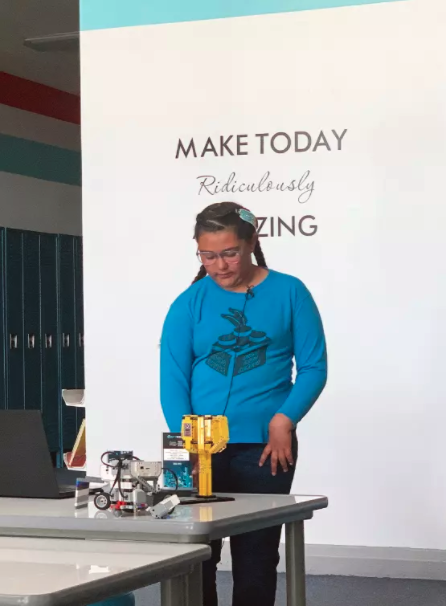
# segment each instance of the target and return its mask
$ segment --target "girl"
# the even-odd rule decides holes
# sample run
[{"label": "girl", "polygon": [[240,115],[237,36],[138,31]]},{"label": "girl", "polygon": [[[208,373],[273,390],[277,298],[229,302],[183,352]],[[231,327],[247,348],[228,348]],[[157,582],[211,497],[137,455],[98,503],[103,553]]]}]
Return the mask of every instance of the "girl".
[{"label": "girl", "polygon": [[[325,386],[327,375],[327,359],[324,332],[319,313],[311,295],[302,282],[296,278],[267,268],[257,235],[257,221],[252,213],[235,203],[226,202],[210,205],[197,216],[194,236],[198,246],[197,254],[201,267],[193,283],[172,305],[165,320],[161,343],[161,403],[170,431],[181,432],[182,416],[186,414],[211,415],[227,415],[230,438],[227,449],[213,457],[213,487],[216,492],[290,494],[297,452],[296,426],[313,406]],[[276,527],[232,537],[233,606],[274,606],[281,527]],[[203,565],[204,606],[217,606],[216,568],[221,556],[222,541],[212,543],[213,558]],[[293,358],[296,364],[297,378],[292,382]]]}]

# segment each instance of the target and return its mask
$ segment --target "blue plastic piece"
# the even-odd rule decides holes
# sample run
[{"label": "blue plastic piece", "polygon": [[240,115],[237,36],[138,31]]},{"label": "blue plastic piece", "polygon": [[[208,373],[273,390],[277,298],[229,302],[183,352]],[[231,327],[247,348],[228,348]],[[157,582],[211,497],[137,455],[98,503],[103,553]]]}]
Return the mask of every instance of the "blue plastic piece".
[{"label": "blue plastic piece", "polygon": [[91,605],[92,606],[135,606],[135,598],[133,593],[129,593],[123,595],[114,597]]}]

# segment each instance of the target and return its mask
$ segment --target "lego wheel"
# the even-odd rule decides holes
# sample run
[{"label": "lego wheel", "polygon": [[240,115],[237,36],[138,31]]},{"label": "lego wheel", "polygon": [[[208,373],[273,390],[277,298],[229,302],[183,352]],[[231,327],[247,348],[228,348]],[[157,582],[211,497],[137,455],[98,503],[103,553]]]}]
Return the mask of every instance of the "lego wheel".
[{"label": "lego wheel", "polygon": [[94,501],[96,508],[102,511],[106,510],[110,507],[111,503],[111,499],[109,495],[105,493],[100,493],[95,496]]}]

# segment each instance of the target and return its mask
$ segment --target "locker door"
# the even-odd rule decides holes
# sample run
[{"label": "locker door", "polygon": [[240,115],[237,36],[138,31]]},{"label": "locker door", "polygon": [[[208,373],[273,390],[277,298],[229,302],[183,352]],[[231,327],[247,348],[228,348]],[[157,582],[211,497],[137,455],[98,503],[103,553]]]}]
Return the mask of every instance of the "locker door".
[{"label": "locker door", "polygon": [[[75,257],[74,237],[65,235],[58,235],[59,248],[58,261],[59,289],[59,336],[61,367],[61,389],[72,389],[76,387],[76,345],[75,322],[75,265],[74,261]],[[73,447],[77,433],[76,409],[61,403],[62,432],[63,450],[67,451]]]},{"label": "locker door", "polygon": [[[81,237],[75,237],[75,310],[76,332],[76,387],[80,389],[85,389],[84,370],[84,317],[83,294],[83,249]],[[77,429],[78,431],[85,415],[85,410],[80,408],[76,410],[77,422]]]},{"label": "locker door", "polygon": [[22,232],[15,230],[5,229],[5,246],[6,265],[5,269],[6,319],[7,384],[7,404],[9,409],[23,409],[25,405],[24,364],[24,329],[23,306],[23,239]]},{"label": "locker door", "polygon": [[59,404],[61,397],[61,391],[59,379],[59,367],[58,344],[59,340],[58,329],[58,305],[57,282],[57,235],[40,235],[40,268],[41,290],[41,322],[42,374],[42,414],[50,451],[57,452],[60,447],[60,427]]},{"label": "locker door", "polygon": [[6,372],[5,365],[6,361],[5,357],[6,351],[5,347],[6,343],[5,336],[5,322],[4,324],[5,316],[4,314],[5,310],[4,306],[5,304],[5,285],[4,278],[5,274],[4,251],[4,229],[0,227],[0,306],[0,410],[7,408],[6,399]]},{"label": "locker door", "polygon": [[25,374],[24,378],[25,386],[25,409],[41,410],[42,401],[41,384],[41,338],[40,315],[40,257],[39,234],[25,231],[22,236],[23,250],[23,293],[24,325],[24,348]]}]

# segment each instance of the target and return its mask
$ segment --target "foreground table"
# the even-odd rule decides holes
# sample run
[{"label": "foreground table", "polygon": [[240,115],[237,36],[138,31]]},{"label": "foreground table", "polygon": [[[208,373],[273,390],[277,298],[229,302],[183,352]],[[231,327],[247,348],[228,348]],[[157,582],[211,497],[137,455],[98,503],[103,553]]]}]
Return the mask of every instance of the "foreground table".
[{"label": "foreground table", "polygon": [[0,536],[33,536],[141,541],[154,541],[170,543],[209,543],[213,540],[279,525],[285,524],[287,589],[289,606],[305,606],[305,577],[304,522],[312,518],[314,511],[328,507],[328,498],[321,496],[259,495],[236,494],[231,502],[179,506],[169,519],[157,520],[146,514],[142,515],[117,517],[112,512],[98,512],[91,502],[88,509],[75,511],[72,501],[33,501],[14,499],[0,499]]},{"label": "foreground table", "polygon": [[25,604],[32,606],[82,606],[161,582],[162,606],[194,606],[202,604],[201,585],[201,563],[210,557],[209,546],[126,542],[24,538],[0,538],[0,606],[17,606]]}]

